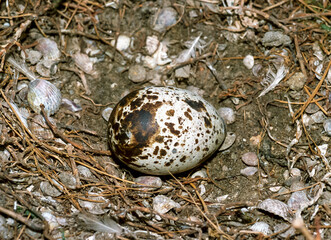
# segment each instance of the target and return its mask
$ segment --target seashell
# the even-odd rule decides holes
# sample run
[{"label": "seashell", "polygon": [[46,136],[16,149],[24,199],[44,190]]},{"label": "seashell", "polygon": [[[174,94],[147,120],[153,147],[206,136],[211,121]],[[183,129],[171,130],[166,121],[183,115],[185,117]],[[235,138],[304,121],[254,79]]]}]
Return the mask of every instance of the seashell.
[{"label": "seashell", "polygon": [[160,32],[164,32],[165,31],[171,26],[175,24],[177,20],[177,12],[174,8],[170,7],[167,7],[158,12],[154,18],[155,23],[153,27],[153,30]]},{"label": "seashell", "polygon": [[102,116],[104,120],[108,121],[110,116],[113,109],[114,108],[109,107],[105,108],[102,112]]},{"label": "seashell", "polygon": [[254,231],[260,232],[264,234],[264,235],[268,235],[272,233],[271,229],[270,231],[270,226],[265,222],[260,221],[262,222],[257,222],[250,227],[251,230]]},{"label": "seashell", "polygon": [[157,195],[153,200],[153,210],[161,214],[165,214],[166,213],[173,208],[180,208],[180,204],[176,202],[170,198],[166,196],[162,195]]},{"label": "seashell", "polygon": [[82,108],[78,102],[77,104],[77,100],[75,101],[74,99],[73,101],[69,99],[65,98],[63,98],[61,104],[66,107],[69,111],[73,112],[77,112],[82,110]]},{"label": "seashell", "polygon": [[[32,133],[39,139],[47,140],[55,138],[54,137],[53,132],[50,130],[42,115],[38,114],[39,115],[34,116],[28,123],[29,128]],[[54,120],[55,119],[53,119],[49,117],[49,119],[54,126],[56,124]]]},{"label": "seashell", "polygon": [[74,54],[73,53],[72,57],[74,61],[78,68],[79,68],[84,72],[88,74],[92,74],[93,72],[93,63],[89,57],[89,56],[83,53],[78,52]]},{"label": "seashell", "polygon": [[290,222],[292,218],[290,208],[285,203],[275,199],[265,199],[265,200],[258,204],[257,207],[259,209],[273,214],[277,216],[281,217],[286,220]]},{"label": "seashell", "polygon": [[236,134],[232,132],[227,132],[225,139],[219,150],[219,151],[223,151],[231,147],[234,143],[236,139]]},{"label": "seashell", "polygon": [[37,40],[38,44],[36,45],[36,49],[41,52],[44,58],[47,59],[56,60],[60,58],[61,54],[60,50],[59,50],[56,42],[50,39],[46,38],[41,38]]},{"label": "seashell", "polygon": [[53,84],[46,80],[38,79],[35,80],[29,83],[29,88],[27,96],[28,102],[30,106],[36,113],[40,113],[41,112],[40,105],[43,104],[45,108],[44,108],[47,115],[53,115],[59,108],[61,104],[61,93],[59,89]]}]

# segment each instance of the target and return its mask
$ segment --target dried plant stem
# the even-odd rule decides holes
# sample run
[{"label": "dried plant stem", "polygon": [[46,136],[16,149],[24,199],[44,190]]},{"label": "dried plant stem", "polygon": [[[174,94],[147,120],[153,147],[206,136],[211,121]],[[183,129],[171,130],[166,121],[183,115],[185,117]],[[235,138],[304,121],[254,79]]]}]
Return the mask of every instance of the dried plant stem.
[{"label": "dried plant stem", "polygon": [[305,237],[308,240],[314,240],[314,238],[309,231],[305,225],[302,219],[303,218],[297,218],[292,222],[292,226],[296,229],[300,231]]},{"label": "dried plant stem", "polygon": [[50,121],[44,109],[44,107],[41,103],[40,109],[41,107],[41,112],[47,124],[55,135],[59,136],[61,139],[67,143],[69,143],[80,150],[88,152],[98,154],[111,156],[111,152],[109,151],[100,150],[88,148],[85,148],[81,145],[73,141],[61,133]]},{"label": "dried plant stem", "polygon": [[296,51],[297,58],[299,62],[301,70],[305,77],[307,77],[307,73],[306,71],[304,62],[301,52],[298,41],[297,35],[294,35],[294,39]]},{"label": "dried plant stem", "polygon": [[37,231],[42,231],[44,229],[44,225],[33,222],[29,219],[24,217],[19,214],[9,210],[5,208],[0,206],[0,212],[7,215],[8,216],[18,221],[19,221],[27,226],[31,229]]},{"label": "dried plant stem", "polygon": [[295,113],[292,119],[293,122],[301,116],[307,107],[311,102],[319,90],[323,83],[331,66],[331,61],[330,61],[323,75],[318,84],[303,106]]}]

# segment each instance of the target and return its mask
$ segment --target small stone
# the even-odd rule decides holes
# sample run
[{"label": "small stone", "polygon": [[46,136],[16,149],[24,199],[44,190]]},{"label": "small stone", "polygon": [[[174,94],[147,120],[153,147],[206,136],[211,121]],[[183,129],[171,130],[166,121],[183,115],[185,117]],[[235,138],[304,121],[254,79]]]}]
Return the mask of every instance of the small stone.
[{"label": "small stone", "polygon": [[266,47],[275,47],[283,45],[289,45],[291,42],[291,38],[288,36],[279,31],[269,31],[268,33],[267,31],[262,39],[262,45]]},{"label": "small stone", "polygon": [[146,71],[144,67],[140,65],[132,65],[134,66],[130,67],[128,74],[129,79],[133,82],[136,83],[144,82],[146,79]]},{"label": "small stone", "polygon": [[247,167],[241,170],[240,171],[241,174],[245,176],[252,176],[259,170],[255,167]]},{"label": "small stone", "polygon": [[298,91],[302,90],[306,82],[307,78],[302,72],[296,72],[287,82],[291,90]]},{"label": "small stone", "polygon": [[254,65],[254,57],[252,55],[248,55],[243,59],[243,63],[247,69],[252,69]]},{"label": "small stone", "polygon": [[226,124],[230,124],[235,122],[236,119],[234,110],[232,108],[226,107],[222,107],[218,109],[218,111],[219,115],[223,118],[226,123]]},{"label": "small stone", "polygon": [[256,153],[252,152],[248,152],[242,155],[242,160],[246,165],[251,166],[256,166],[258,165],[258,161],[259,161],[257,156]]},{"label": "small stone", "polygon": [[133,185],[133,187],[137,187],[145,189],[157,189],[161,187],[163,183],[161,179],[161,178],[153,176],[140,176],[133,181],[138,184]]}]

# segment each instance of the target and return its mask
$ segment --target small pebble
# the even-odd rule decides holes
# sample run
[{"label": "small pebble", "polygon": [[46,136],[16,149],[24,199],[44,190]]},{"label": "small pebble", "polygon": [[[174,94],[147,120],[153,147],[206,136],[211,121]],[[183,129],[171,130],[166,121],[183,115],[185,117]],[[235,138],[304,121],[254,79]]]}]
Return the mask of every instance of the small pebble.
[{"label": "small pebble", "polygon": [[[137,187],[142,188],[147,190],[150,189],[157,189],[161,187],[163,183],[161,179],[161,178],[153,176],[140,176],[133,181],[138,184],[133,185],[133,187]],[[141,184],[143,185],[140,185]]]},{"label": "small pebble", "polygon": [[251,166],[257,166],[258,164],[258,158],[256,154],[257,153],[252,152],[248,152],[242,155],[242,160],[246,165]]},{"label": "small pebble", "polygon": [[299,91],[302,90],[306,82],[307,78],[302,72],[296,72],[295,74],[291,76],[287,83],[288,84],[290,89],[295,91]]},{"label": "small pebble", "polygon": [[235,118],[235,113],[233,109],[228,107],[222,107],[218,109],[218,111],[219,115],[223,118],[226,123],[226,124],[230,124],[235,122],[236,116]]},{"label": "small pebble", "polygon": [[[124,51],[128,49],[130,45],[131,41],[130,37],[129,37],[125,35],[119,35],[117,40],[116,49],[120,51]],[[114,46],[115,46],[115,41],[116,43],[115,39],[111,41],[111,45]]]},{"label": "small pebble", "polygon": [[291,38],[288,36],[279,31],[269,31],[268,33],[267,31],[262,39],[262,45],[266,47],[276,47],[282,45],[289,45],[291,42]]},{"label": "small pebble", "polygon": [[146,79],[146,71],[144,67],[140,65],[135,65],[131,66],[128,72],[128,76],[131,81],[135,83],[137,83],[144,82]]},{"label": "small pebble", "polygon": [[255,167],[247,167],[245,168],[240,170],[240,173],[245,176],[252,176],[259,170]]},{"label": "small pebble", "polygon": [[252,55],[248,55],[243,59],[243,63],[247,69],[252,69],[254,65],[254,57]]}]

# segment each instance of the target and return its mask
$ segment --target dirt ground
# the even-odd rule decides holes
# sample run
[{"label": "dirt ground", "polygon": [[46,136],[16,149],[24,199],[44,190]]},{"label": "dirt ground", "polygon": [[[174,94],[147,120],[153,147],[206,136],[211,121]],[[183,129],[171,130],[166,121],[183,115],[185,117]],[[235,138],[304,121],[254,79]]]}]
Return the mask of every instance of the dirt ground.
[{"label": "dirt ground", "polygon": [[[1,2],[0,34],[2,62],[0,76],[1,97],[0,138],[0,239],[258,239],[330,239],[331,198],[330,143],[331,130],[330,109],[331,57],[331,6],[330,1],[212,1],[59,1],[51,4],[47,1],[29,1],[13,0]],[[106,108],[113,108],[119,100],[133,90],[152,85],[178,87],[196,92],[218,109],[225,107],[233,109],[232,121],[228,120],[227,133],[233,137],[226,149],[218,151],[200,166],[181,174],[138,179],[146,174],[132,170],[114,158],[108,145],[107,121],[102,116]],[[47,121],[32,127],[37,115],[27,100],[31,80],[44,79],[54,84],[62,93],[62,104],[53,116],[45,117]],[[179,72],[185,65],[190,67],[188,74]],[[179,57],[185,49],[189,54],[184,60]],[[40,88],[36,98],[49,90]],[[248,152],[251,161],[243,159]],[[49,118],[54,120],[53,124],[46,123]]]}]

